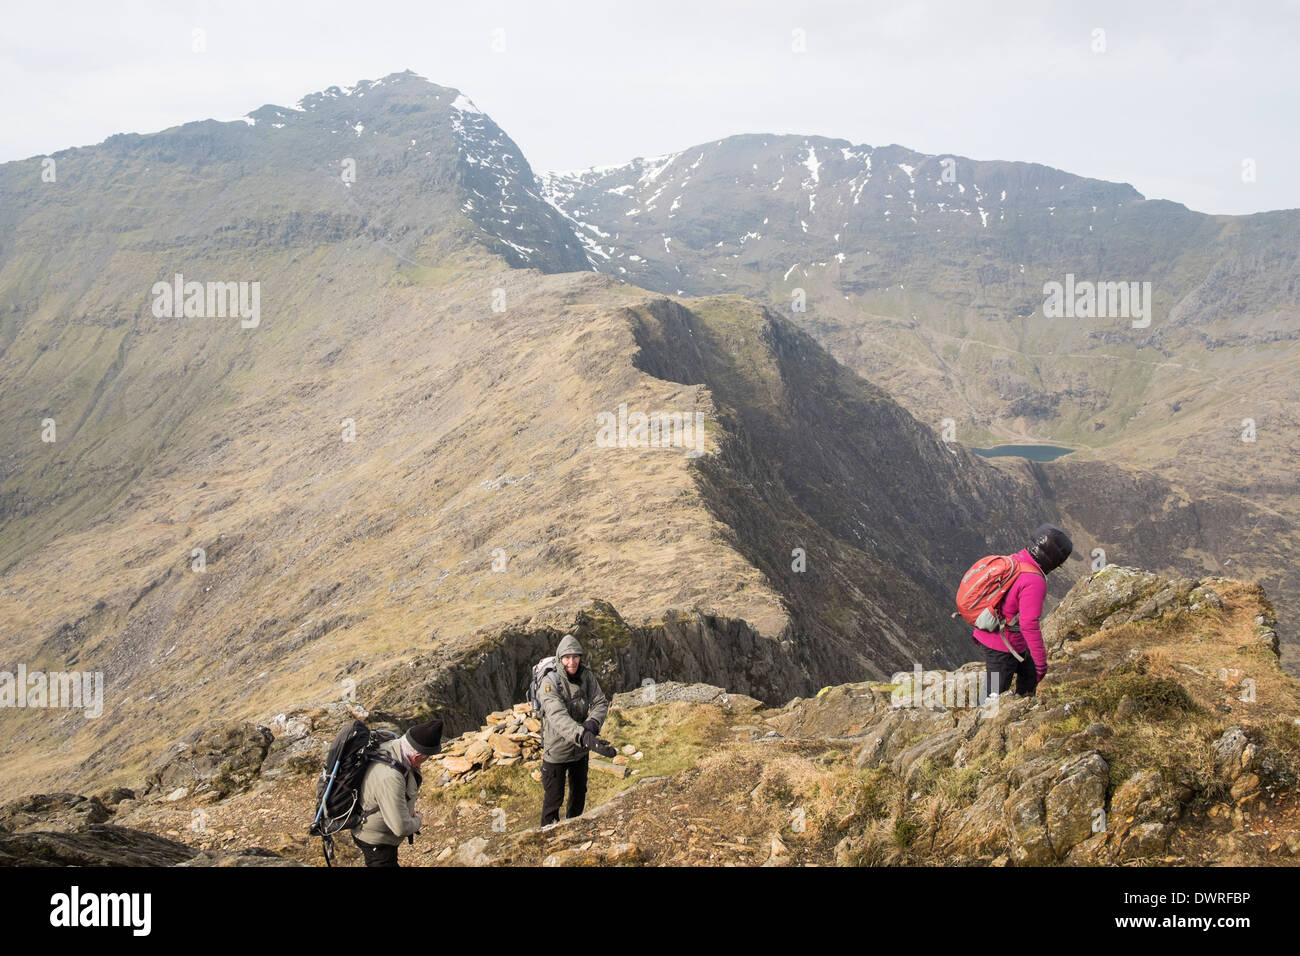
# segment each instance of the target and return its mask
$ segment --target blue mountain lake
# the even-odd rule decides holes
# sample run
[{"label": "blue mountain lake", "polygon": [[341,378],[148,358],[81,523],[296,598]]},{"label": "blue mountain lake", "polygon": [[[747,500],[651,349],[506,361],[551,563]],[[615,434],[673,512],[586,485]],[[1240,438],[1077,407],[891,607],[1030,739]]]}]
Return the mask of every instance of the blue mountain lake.
[{"label": "blue mountain lake", "polygon": [[1070,453],[1075,449],[1049,445],[1013,445],[996,446],[992,448],[971,448],[972,452],[986,458],[1014,456],[1023,457],[1035,462],[1048,462]]}]

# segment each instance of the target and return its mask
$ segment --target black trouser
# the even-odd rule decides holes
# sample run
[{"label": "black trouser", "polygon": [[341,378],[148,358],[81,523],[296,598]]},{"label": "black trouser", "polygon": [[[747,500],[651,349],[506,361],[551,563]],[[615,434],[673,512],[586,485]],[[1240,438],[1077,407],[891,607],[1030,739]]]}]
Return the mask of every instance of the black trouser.
[{"label": "black trouser", "polygon": [[398,847],[394,845],[376,845],[361,841],[353,834],[354,842],[363,854],[366,867],[398,867]]},{"label": "black trouser", "polygon": [[1017,661],[1010,652],[991,648],[982,644],[985,656],[988,693],[1007,694],[1011,689],[1013,676],[1015,680],[1015,693],[1020,696],[1032,696],[1036,693],[1037,679],[1036,666],[1031,656],[1025,651],[1022,661]]},{"label": "black trouser", "polygon": [[544,797],[541,824],[545,826],[558,821],[560,807],[564,797],[566,773],[569,785],[569,796],[565,819],[575,818],[583,813],[588,781],[588,756],[584,755],[581,759],[572,762],[555,764],[543,761],[541,769]]}]

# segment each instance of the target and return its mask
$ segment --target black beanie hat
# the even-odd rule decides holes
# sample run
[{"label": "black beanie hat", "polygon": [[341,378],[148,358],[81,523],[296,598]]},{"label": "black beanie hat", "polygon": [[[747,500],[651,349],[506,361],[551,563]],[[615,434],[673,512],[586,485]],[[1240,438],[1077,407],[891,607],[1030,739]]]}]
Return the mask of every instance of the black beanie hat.
[{"label": "black beanie hat", "polygon": [[1065,532],[1053,525],[1045,524],[1040,526],[1033,532],[1027,549],[1045,574],[1060,566],[1069,558],[1073,550],[1072,542]]},{"label": "black beanie hat", "polygon": [[405,735],[407,741],[419,754],[431,755],[439,752],[443,725],[441,720],[435,719],[410,728]]}]

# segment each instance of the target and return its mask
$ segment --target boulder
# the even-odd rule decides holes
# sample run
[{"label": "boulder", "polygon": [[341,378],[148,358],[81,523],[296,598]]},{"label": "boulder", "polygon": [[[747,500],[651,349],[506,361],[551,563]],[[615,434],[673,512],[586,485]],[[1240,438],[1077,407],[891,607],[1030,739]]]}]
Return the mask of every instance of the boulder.
[{"label": "boulder", "polygon": [[114,812],[97,796],[88,797],[70,793],[28,795],[0,806],[0,830],[16,833],[41,831],[56,832],[73,832],[95,824],[100,824],[110,819]]},{"label": "boulder", "polygon": [[522,749],[520,743],[512,740],[507,736],[498,734],[493,737],[491,743],[491,747],[495,755],[499,757],[518,757],[521,753]]},{"label": "boulder", "polygon": [[464,757],[474,766],[485,766],[490,760],[493,753],[493,746],[484,740],[475,740],[465,749]]},{"label": "boulder", "polygon": [[471,770],[474,765],[470,760],[464,757],[450,756],[443,759],[441,762],[443,769],[450,774],[455,775],[466,773]]},{"label": "boulder", "polygon": [[990,775],[981,782],[976,796],[969,806],[944,815],[935,842],[936,846],[941,846],[952,852],[979,854],[991,849],[1003,849],[1008,841],[1003,812],[1009,793],[1006,781],[995,775]]},{"label": "boulder", "polygon": [[1079,580],[1043,623],[1043,638],[1050,655],[1062,649],[1068,642],[1077,641],[1096,632],[1113,619],[1130,615],[1138,603],[1156,591],[1162,579],[1157,574],[1137,569],[1113,565]]},{"label": "boulder", "polygon": [[302,867],[308,865],[299,861],[284,857],[273,851],[258,847],[236,850],[206,850],[177,865],[184,867]]},{"label": "boulder", "polygon": [[1094,835],[1094,826],[1100,826],[1103,818],[1100,813],[1105,807],[1109,775],[1109,765],[1099,753],[1093,751],[1077,757],[1061,770],[1057,780],[1045,797],[1045,819],[1053,852],[1057,859],[1063,858],[1070,849]]},{"label": "boulder", "polygon": [[463,843],[456,849],[455,858],[458,863],[467,866],[479,866],[488,865],[492,862],[485,852],[489,842],[484,837],[475,837]]},{"label": "boulder", "polygon": [[1132,827],[1120,848],[1119,855],[1121,859],[1134,859],[1162,855],[1167,851],[1170,829],[1168,824],[1157,822],[1139,823]]},{"label": "boulder", "polygon": [[1007,799],[1003,809],[1003,822],[1012,844],[1010,856],[1016,864],[1034,866],[1045,865],[1054,861],[1054,854],[1049,840],[1044,806],[1041,796],[1032,790],[1019,789]]},{"label": "boulder", "polygon": [[608,865],[640,865],[645,862],[643,854],[639,846],[634,843],[616,843],[611,845],[604,854],[604,862]]},{"label": "boulder", "polygon": [[1163,776],[1159,770],[1142,770],[1134,773],[1117,788],[1111,800],[1108,829],[1122,831],[1129,823],[1154,817],[1161,812],[1160,796],[1164,788]]},{"label": "boulder", "polygon": [[1093,821],[1099,819],[1096,811],[1105,806],[1109,767],[1099,753],[1092,751],[1062,762],[1050,755],[1034,758],[1014,767],[1007,781],[1013,789],[1003,808],[1003,823],[1011,841],[1011,859],[1019,865],[1042,865],[1060,860],[1075,846],[1092,837]]},{"label": "boulder", "polygon": [[183,786],[193,790],[200,784],[207,784],[224,796],[246,787],[258,774],[274,738],[267,727],[241,722],[200,731],[173,746],[155,765],[148,778],[150,788],[171,791]]},{"label": "boulder", "polygon": [[590,840],[580,846],[555,851],[544,858],[541,865],[547,867],[597,866],[612,865],[629,866],[642,865],[645,861],[644,856],[639,846],[634,843],[615,843],[604,849],[593,847]]},{"label": "boulder", "polygon": [[55,866],[60,867],[101,866],[133,866],[166,867],[183,863],[196,855],[196,850],[181,843],[145,832],[108,824],[95,824],[75,833],[33,832],[15,834],[0,834],[0,866]]},{"label": "boulder", "polygon": [[125,800],[134,800],[136,797],[135,791],[128,788],[116,787],[105,791],[100,795],[100,799],[107,807],[114,807]]},{"label": "boulder", "polygon": [[942,764],[951,764],[954,754],[963,742],[961,731],[954,726],[923,737],[917,742],[909,746],[894,759],[891,766],[892,771],[910,785],[927,762],[936,761]]}]

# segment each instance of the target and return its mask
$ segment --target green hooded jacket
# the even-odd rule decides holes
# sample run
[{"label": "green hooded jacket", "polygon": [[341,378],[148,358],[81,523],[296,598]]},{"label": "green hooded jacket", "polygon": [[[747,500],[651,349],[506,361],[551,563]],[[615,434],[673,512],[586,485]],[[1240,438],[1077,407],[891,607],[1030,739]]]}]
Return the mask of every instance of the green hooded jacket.
[{"label": "green hooded jacket", "polygon": [[543,761],[554,764],[574,762],[586,758],[590,751],[580,743],[586,720],[594,720],[602,726],[608,713],[608,703],[593,672],[583,663],[575,677],[570,678],[563,666],[562,657],[567,654],[583,654],[583,649],[575,636],[567,635],[560,641],[556,651],[556,671],[546,675],[538,692],[543,712]]}]

